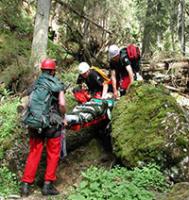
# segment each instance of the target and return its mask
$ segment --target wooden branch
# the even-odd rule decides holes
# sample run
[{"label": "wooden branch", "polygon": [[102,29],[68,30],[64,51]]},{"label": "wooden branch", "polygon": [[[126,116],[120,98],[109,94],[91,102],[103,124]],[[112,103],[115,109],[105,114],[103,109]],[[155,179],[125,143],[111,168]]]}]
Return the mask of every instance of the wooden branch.
[{"label": "wooden branch", "polygon": [[112,32],[103,27],[95,22],[93,20],[86,16],[86,14],[81,14],[66,3],[60,0],[57,0],[55,1],[64,7],[68,9],[77,15],[85,19],[97,27],[101,29],[109,34],[112,34]]},{"label": "wooden branch", "polygon": [[170,90],[177,92],[184,92],[185,90],[185,88],[177,88],[167,85],[165,85],[163,86]]}]

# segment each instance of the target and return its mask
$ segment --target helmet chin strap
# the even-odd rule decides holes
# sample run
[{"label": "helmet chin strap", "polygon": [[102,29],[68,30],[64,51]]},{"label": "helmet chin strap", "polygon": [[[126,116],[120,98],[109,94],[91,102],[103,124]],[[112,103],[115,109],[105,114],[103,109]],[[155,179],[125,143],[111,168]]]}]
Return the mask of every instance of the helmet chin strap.
[{"label": "helmet chin strap", "polygon": [[53,76],[55,76],[56,71],[55,70],[51,70],[50,74]]}]

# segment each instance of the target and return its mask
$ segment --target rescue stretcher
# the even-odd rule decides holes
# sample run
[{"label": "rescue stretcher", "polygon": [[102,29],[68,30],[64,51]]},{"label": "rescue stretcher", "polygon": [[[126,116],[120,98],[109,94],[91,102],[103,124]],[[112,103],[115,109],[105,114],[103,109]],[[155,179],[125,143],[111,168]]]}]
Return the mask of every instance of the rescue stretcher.
[{"label": "rescue stretcher", "polygon": [[65,115],[65,118],[68,124],[68,129],[70,129],[74,131],[78,131],[83,128],[92,126],[106,120],[111,120],[111,111],[113,108],[114,104],[114,100],[112,99],[103,100],[101,99],[91,99],[90,101],[85,103],[81,105],[76,106],[71,113]]}]

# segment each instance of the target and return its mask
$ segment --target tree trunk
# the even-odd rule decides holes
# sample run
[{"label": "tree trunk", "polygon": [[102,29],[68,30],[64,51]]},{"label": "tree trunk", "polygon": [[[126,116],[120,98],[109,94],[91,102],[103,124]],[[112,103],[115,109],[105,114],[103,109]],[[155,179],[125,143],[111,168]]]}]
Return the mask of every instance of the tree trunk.
[{"label": "tree trunk", "polygon": [[177,26],[176,28],[177,23],[176,21],[178,14],[178,2],[175,0],[173,0],[170,2],[171,6],[169,9],[169,17],[170,25],[169,25],[171,36],[171,40],[172,50],[175,51],[176,49],[175,42],[176,44],[177,32]]},{"label": "tree trunk", "polygon": [[149,54],[150,52],[150,45],[151,37],[152,23],[150,17],[152,13],[151,9],[153,6],[153,2],[152,0],[148,0],[148,5],[146,13],[146,16],[144,30],[142,44],[142,54]]},{"label": "tree trunk", "polygon": [[48,35],[49,17],[51,2],[51,0],[38,0],[37,5],[37,10],[35,22],[34,32],[32,46],[31,62],[33,63],[35,67],[38,66],[42,59],[44,59],[46,56],[47,45],[48,39]]},{"label": "tree trunk", "polygon": [[185,29],[185,0],[180,0],[179,6],[178,9],[178,33],[180,45],[180,48],[183,55],[185,55],[185,33],[184,35]]},{"label": "tree trunk", "polygon": [[162,45],[162,40],[161,33],[157,33],[157,48],[158,46],[159,50],[162,50],[162,46],[161,43]]},{"label": "tree trunk", "polygon": [[55,3],[54,8],[51,9],[54,9],[54,13],[50,19],[49,28],[51,28],[51,37],[48,38],[50,39],[55,43],[57,44],[59,41],[60,37],[59,28],[60,28],[62,24],[60,24],[59,20],[61,16],[63,8],[62,5],[58,4],[60,3]]}]

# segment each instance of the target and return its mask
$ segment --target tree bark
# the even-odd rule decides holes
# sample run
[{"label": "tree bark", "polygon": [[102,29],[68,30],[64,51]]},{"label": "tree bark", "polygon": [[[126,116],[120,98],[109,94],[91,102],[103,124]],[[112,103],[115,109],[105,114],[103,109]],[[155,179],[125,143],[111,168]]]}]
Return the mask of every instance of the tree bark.
[{"label": "tree bark", "polygon": [[149,20],[151,20],[150,17],[152,13],[151,9],[153,6],[153,2],[152,0],[148,0],[148,8],[147,6],[146,16],[144,30],[142,44],[142,54],[149,54],[150,52],[150,48],[151,34],[152,26],[151,26],[152,24],[150,23],[153,23]]},{"label": "tree bark", "polygon": [[55,3],[54,8],[51,9],[54,9],[54,14],[50,17],[50,21],[49,25],[51,29],[51,34],[53,33],[52,37],[48,39],[54,40],[53,41],[54,43],[58,43],[60,38],[60,34],[59,29],[60,28],[62,24],[60,24],[59,20],[61,16],[63,8],[62,5],[58,4],[60,3]]},{"label": "tree bark", "polygon": [[34,65],[36,67],[38,66],[42,59],[46,58],[46,54],[48,38],[48,34],[49,18],[50,8],[51,4],[51,0],[38,0],[37,5],[37,11],[36,15],[34,31],[33,38],[32,46],[31,61]]},{"label": "tree bark", "polygon": [[179,6],[178,9],[178,33],[180,45],[180,48],[183,55],[185,55],[185,0],[180,0]]}]

